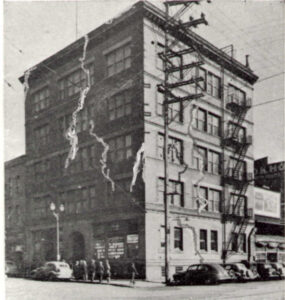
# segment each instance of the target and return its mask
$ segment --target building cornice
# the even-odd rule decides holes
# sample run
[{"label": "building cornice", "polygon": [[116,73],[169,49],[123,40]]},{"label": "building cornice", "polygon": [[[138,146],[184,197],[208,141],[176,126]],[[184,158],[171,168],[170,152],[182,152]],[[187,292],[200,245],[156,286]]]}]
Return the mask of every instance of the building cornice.
[{"label": "building cornice", "polygon": [[[193,45],[197,47],[204,56],[214,61],[223,67],[253,85],[258,79],[251,69],[247,67],[228,55],[218,48],[197,34],[189,30],[187,32],[177,29],[178,22],[173,21],[170,27],[171,34],[184,43],[190,46]],[[129,24],[129,18],[133,17],[136,13],[140,13],[163,29],[165,25],[165,19],[164,12],[147,1],[140,1],[135,4],[127,11],[121,14],[109,22],[105,23],[89,33],[88,34],[90,44],[94,43],[94,40],[99,41],[106,38],[106,32],[117,27],[120,24],[124,23]],[[69,59],[73,59],[75,54],[81,54],[84,43],[84,36],[50,57],[36,65],[36,69],[30,74],[30,78],[37,78],[40,73],[48,70],[63,64]],[[19,79],[22,84],[24,81],[24,75],[19,78]]]},{"label": "building cornice", "polygon": [[[182,42],[190,46],[194,46],[198,48],[201,53],[221,66],[250,83],[250,84],[254,84],[258,79],[251,69],[247,67],[218,48],[197,34],[190,30],[186,32],[178,29],[179,21],[173,21],[169,27],[169,32],[176,38]],[[145,1],[140,4],[144,6],[144,16],[153,22],[158,26],[164,30],[165,24],[165,17],[164,12],[159,9],[155,6],[146,1]]]}]

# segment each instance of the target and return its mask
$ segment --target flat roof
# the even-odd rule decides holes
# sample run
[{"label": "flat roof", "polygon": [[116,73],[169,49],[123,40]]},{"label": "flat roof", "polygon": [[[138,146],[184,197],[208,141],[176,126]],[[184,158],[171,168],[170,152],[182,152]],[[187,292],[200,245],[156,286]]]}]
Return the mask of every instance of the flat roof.
[{"label": "flat roof", "polygon": [[[172,33],[177,38],[187,44],[195,44],[199,49],[201,53],[238,76],[242,78],[251,84],[254,84],[258,79],[258,78],[251,69],[247,67],[218,48],[194,32],[189,30],[186,32],[181,30],[177,30],[176,26],[180,23],[173,21],[170,26],[173,30]],[[102,37],[104,33],[114,27],[134,14],[142,11],[144,17],[148,18],[159,26],[163,28],[165,24],[165,16],[164,12],[154,5],[146,1],[139,1],[132,6],[129,10],[124,12],[117,17],[114,18],[111,23],[105,23],[92,31],[88,33],[89,40]],[[84,38],[82,37],[68,46],[36,65],[35,64],[36,69],[31,72],[31,77],[39,71],[39,69],[46,68],[50,68],[54,65],[56,66],[58,61],[63,59],[66,56],[76,52],[84,45]],[[24,75],[19,78],[20,82],[24,83]]]}]

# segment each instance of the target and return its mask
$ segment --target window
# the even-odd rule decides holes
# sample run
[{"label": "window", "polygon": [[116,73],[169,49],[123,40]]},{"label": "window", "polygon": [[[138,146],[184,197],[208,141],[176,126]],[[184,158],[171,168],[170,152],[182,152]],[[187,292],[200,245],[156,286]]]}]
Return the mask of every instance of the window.
[{"label": "window", "polygon": [[238,250],[238,234],[236,233],[232,233],[232,238],[231,247],[232,245],[231,250],[237,252]]},{"label": "window", "polygon": [[207,149],[202,147],[199,147],[198,145],[197,150],[194,150],[194,168],[200,170],[207,170]]},{"label": "window", "polygon": [[[182,164],[183,162],[183,141],[179,139],[169,136],[168,141],[168,150],[167,148],[168,154],[168,161],[173,163]],[[161,159],[165,158],[164,157],[164,135],[160,133],[159,132],[158,139],[158,154]]]},{"label": "window", "polygon": [[[87,76],[85,72],[80,68],[68,75],[63,78],[59,81],[59,96],[60,100],[64,100],[64,99],[72,96],[80,92],[80,89],[84,89],[87,85]],[[94,83],[94,64],[92,63],[87,66],[88,71],[89,69],[90,80],[90,84],[93,85]]]},{"label": "window", "polygon": [[18,194],[20,191],[20,176],[18,176],[20,175],[16,176],[15,181],[15,192]]},{"label": "window", "polygon": [[[182,207],[184,206],[184,187],[183,182],[176,181],[172,180],[169,180],[168,185],[168,200],[171,205]],[[159,203],[164,203],[164,178],[159,178],[158,181],[158,199]]]},{"label": "window", "polygon": [[218,232],[213,230],[211,230],[211,250],[216,251],[218,251]]},{"label": "window", "polygon": [[183,229],[178,227],[175,227],[174,230],[174,249],[178,249],[183,250]]},{"label": "window", "polygon": [[85,105],[83,109],[79,111],[77,118],[77,132],[80,132],[88,130],[88,111],[86,106]]},{"label": "window", "polygon": [[220,210],[221,192],[213,189],[209,189],[208,206],[208,210],[210,211],[217,212],[221,211]]},{"label": "window", "polygon": [[110,155],[111,161],[116,162],[124,160],[129,158],[132,157],[132,136],[130,135],[125,135],[127,136],[122,136],[112,139],[109,141],[110,151]]},{"label": "window", "polygon": [[109,99],[108,103],[109,119],[109,120],[113,120],[125,116],[130,115],[132,111],[131,100],[131,95],[130,91],[125,91],[121,93],[116,95],[110,99]]},{"label": "window", "polygon": [[202,90],[206,91],[207,82],[206,79],[206,70],[201,68],[200,67],[199,73],[199,77],[202,77],[203,79],[203,80],[200,84],[200,85],[202,88]]},{"label": "window", "polygon": [[50,161],[48,160],[44,160],[39,162],[38,162],[34,164],[34,171],[35,181],[45,181],[43,180],[47,179],[50,169]]},{"label": "window", "polygon": [[243,216],[245,215],[246,203],[246,197],[241,195],[235,194],[231,194],[230,203],[230,213],[235,215],[238,216]]},{"label": "window", "polygon": [[[205,187],[199,187],[199,191],[198,188],[198,186],[195,186],[194,189],[194,201],[195,199],[194,207],[199,208],[201,204],[204,206],[201,201],[201,203],[200,204],[199,198],[208,200],[208,189]],[[206,204],[204,208],[207,212],[208,210],[208,204]]]},{"label": "window", "polygon": [[94,186],[90,186],[92,187],[89,187],[89,197],[91,205],[91,207],[95,207],[96,195],[96,190]]},{"label": "window", "polygon": [[[168,114],[169,120],[172,120],[177,121],[182,123],[183,121],[183,103],[174,103],[168,105]],[[164,100],[164,96],[163,94],[156,91],[157,107],[157,113],[158,115],[163,116],[164,109],[163,104]]]},{"label": "window", "polygon": [[208,71],[207,78],[207,93],[217,98],[221,98],[221,79],[213,74],[209,72]]},{"label": "window", "polygon": [[207,118],[206,119],[207,114],[206,116],[206,111],[202,109],[199,108],[196,115],[195,124],[195,128],[199,130],[204,131],[206,132],[207,130],[206,124]]},{"label": "window", "polygon": [[246,252],[246,235],[247,234],[244,233],[240,234],[239,239],[239,250],[243,252]]},{"label": "window", "polygon": [[49,88],[46,87],[36,92],[32,95],[32,100],[33,108],[34,112],[38,112],[50,106],[50,92]]},{"label": "window", "polygon": [[106,55],[107,65],[107,76],[111,76],[120,72],[130,67],[131,65],[131,49],[130,44],[128,44],[121,47],[119,48]]},{"label": "window", "polygon": [[221,132],[221,118],[211,113],[199,108],[196,113],[194,127],[199,130],[215,136],[220,136]]},{"label": "window", "polygon": [[[198,187],[196,186],[194,186],[194,199],[198,200],[197,199],[198,196],[202,198],[207,200],[208,204],[205,206],[205,210],[208,211],[215,212],[219,212],[221,197],[221,192],[213,189],[209,189],[206,187],[199,187],[199,195],[198,192]],[[198,204],[197,201],[194,205],[194,207],[198,208]]]},{"label": "window", "polygon": [[200,250],[208,251],[207,250],[207,230],[201,229],[200,232]]},{"label": "window", "polygon": [[243,143],[245,142],[246,134],[246,129],[243,127],[238,125],[231,122],[228,124],[227,137],[228,137],[232,138],[236,140],[241,143]]},{"label": "window", "polygon": [[237,180],[242,180],[246,179],[246,162],[244,161],[239,160],[235,158],[230,158],[229,167],[229,176],[230,176]]},{"label": "window", "polygon": [[217,116],[213,114],[209,113],[208,112],[207,121],[207,132],[212,135],[219,136],[220,136],[220,132],[221,128],[220,123],[220,117]]},{"label": "window", "polygon": [[165,268],[163,265],[161,268],[161,276],[164,277],[165,277],[166,273],[165,272]]},{"label": "window", "polygon": [[37,128],[36,128],[34,132],[35,136],[35,144],[41,146],[47,145],[50,141],[50,128],[48,124],[47,124]]},{"label": "window", "polygon": [[161,247],[165,247],[165,226],[160,226],[160,245]]},{"label": "window", "polygon": [[246,97],[246,93],[241,90],[237,88],[232,85],[229,85],[228,90],[228,102],[232,102],[237,103],[237,104],[242,106],[245,105]]},{"label": "window", "polygon": [[208,166],[207,170],[209,173],[216,174],[218,175],[220,172],[220,154],[211,150],[209,150],[208,153]]},{"label": "window", "polygon": [[63,116],[58,119],[58,123],[59,131],[58,129],[59,136],[58,136],[61,141],[65,135],[65,134],[71,123],[72,119],[72,114],[68,114],[64,116]]}]

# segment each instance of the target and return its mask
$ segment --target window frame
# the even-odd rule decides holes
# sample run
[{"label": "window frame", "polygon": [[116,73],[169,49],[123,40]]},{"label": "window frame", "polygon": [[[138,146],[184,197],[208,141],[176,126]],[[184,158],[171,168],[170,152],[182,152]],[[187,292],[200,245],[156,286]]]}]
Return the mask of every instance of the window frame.
[{"label": "window frame", "polygon": [[[208,250],[208,231],[205,229],[200,229],[200,235],[199,233],[200,241],[200,250],[207,252]],[[202,235],[206,234],[205,235],[205,236]]]},{"label": "window frame", "polygon": [[174,227],[174,249],[178,249],[182,251],[183,251],[183,228],[181,227]]},{"label": "window frame", "polygon": [[211,233],[211,243],[210,247],[211,251],[219,252],[218,251],[218,231],[216,230],[211,230],[210,235]]},{"label": "window frame", "polygon": [[[120,73],[121,72],[131,67],[132,63],[132,51],[131,42],[128,42],[124,44],[109,52],[105,54],[106,68],[106,77],[110,77]],[[119,56],[121,50],[122,52],[122,57]],[[113,69],[111,73],[110,70]],[[119,57],[118,59],[116,58]]]}]

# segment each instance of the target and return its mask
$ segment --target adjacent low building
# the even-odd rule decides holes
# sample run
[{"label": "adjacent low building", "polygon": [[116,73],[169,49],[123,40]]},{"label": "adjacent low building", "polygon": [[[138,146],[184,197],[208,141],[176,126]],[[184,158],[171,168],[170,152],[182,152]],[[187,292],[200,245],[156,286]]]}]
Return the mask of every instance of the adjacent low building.
[{"label": "adjacent low building", "polygon": [[23,265],[25,258],[26,243],[25,236],[25,215],[26,211],[25,190],[25,180],[26,170],[25,166],[26,162],[26,155],[21,156],[6,162],[5,163],[5,233],[5,256],[6,260],[11,260],[15,262],[20,269]]},{"label": "adjacent low building", "polygon": [[256,229],[255,236],[255,260],[259,262],[285,262],[285,250],[284,227],[281,223],[280,198],[280,193],[263,188],[256,187],[254,188],[255,196],[255,225]]}]

